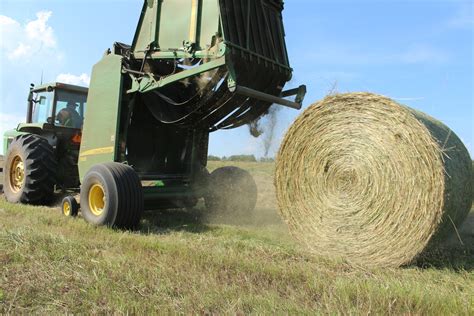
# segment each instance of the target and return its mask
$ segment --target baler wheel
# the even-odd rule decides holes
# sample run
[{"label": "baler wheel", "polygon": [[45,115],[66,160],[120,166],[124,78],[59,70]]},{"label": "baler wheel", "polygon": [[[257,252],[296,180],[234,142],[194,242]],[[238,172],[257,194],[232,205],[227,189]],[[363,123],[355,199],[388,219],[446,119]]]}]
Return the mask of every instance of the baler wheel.
[{"label": "baler wheel", "polygon": [[205,203],[208,211],[218,216],[226,217],[229,216],[234,218],[239,217],[239,219],[251,216],[255,208],[257,200],[257,186],[253,178],[248,171],[232,166],[228,166],[217,169],[211,173],[209,178],[208,191],[205,197]]},{"label": "baler wheel", "polygon": [[5,176],[4,187],[4,194],[7,200],[11,203],[40,204],[46,204],[52,200],[54,192],[54,186],[56,183],[56,171],[57,163],[53,149],[46,139],[36,135],[30,134],[18,136],[10,145],[5,163],[4,176]]},{"label": "baler wheel", "polygon": [[79,206],[75,198],[71,196],[66,196],[62,201],[62,205],[61,209],[63,214],[67,217],[76,217],[78,214],[79,210]]},{"label": "baler wheel", "polygon": [[105,163],[93,166],[87,173],[81,187],[80,202],[82,215],[87,222],[99,226],[106,226],[124,229],[133,229],[137,227],[140,221],[143,211],[143,195],[141,183],[139,178],[135,171],[130,166],[119,163]]}]

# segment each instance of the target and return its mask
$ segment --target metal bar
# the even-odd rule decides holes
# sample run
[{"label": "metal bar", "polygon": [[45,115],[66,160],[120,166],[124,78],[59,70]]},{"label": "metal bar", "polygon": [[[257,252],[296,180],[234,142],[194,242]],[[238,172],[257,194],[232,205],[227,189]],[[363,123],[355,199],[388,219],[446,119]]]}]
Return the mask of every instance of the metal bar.
[{"label": "metal bar", "polygon": [[227,41],[223,43],[228,46],[233,47],[237,49],[242,50],[247,53],[257,57],[261,59],[279,66],[283,68],[288,71],[292,72],[292,68],[280,63],[276,61],[266,57],[253,51],[246,49],[233,43]]},{"label": "metal bar", "polygon": [[233,8],[234,15],[233,13],[233,18],[235,21],[237,27],[236,31],[237,31],[238,44],[241,46],[245,46],[245,38],[243,32],[245,31],[244,20],[244,19],[241,0],[233,0]]},{"label": "metal bar", "polygon": [[168,199],[183,198],[193,196],[194,191],[188,187],[182,186],[175,186],[173,187],[142,187],[144,199],[146,203],[161,199]]},{"label": "metal bar", "polygon": [[287,90],[282,92],[280,96],[283,98],[289,97],[290,96],[297,95],[299,91],[299,88],[294,88],[296,89]]},{"label": "metal bar", "polygon": [[237,28],[235,24],[235,20],[233,14],[233,7],[230,7],[233,5],[232,0],[225,0],[227,1],[222,1],[222,3],[225,3],[225,16],[226,18],[224,20],[227,25],[228,32],[227,36],[228,36],[230,41],[235,43],[238,42],[238,32]]},{"label": "metal bar", "polygon": [[189,179],[185,176],[181,174],[154,174],[142,173],[138,173],[138,175],[141,181],[152,181],[165,180],[163,181],[170,180],[174,180],[184,182],[186,181],[189,182]]},{"label": "metal bar", "polygon": [[123,71],[129,73],[133,74],[138,75],[144,76],[148,74],[147,73],[133,70],[131,69],[124,68]]},{"label": "metal bar", "polygon": [[[197,67],[192,68],[188,70],[183,71],[176,74],[161,78],[162,79],[156,80],[151,77],[143,77],[140,82],[138,91],[144,93],[163,87],[174,82],[188,78],[220,67],[225,65],[225,57],[221,57]],[[127,92],[131,93],[136,91],[132,89]]]},{"label": "metal bar", "polygon": [[[258,21],[256,15],[256,2],[257,1],[254,0],[250,1],[252,7],[251,16],[251,26],[252,34],[251,34],[254,46],[254,53],[255,51],[257,57],[262,56],[263,56],[263,50],[261,41],[259,36],[259,32]],[[257,58],[258,63],[260,62]]]},{"label": "metal bar", "polygon": [[154,41],[154,48],[156,48],[160,47],[160,33],[161,21],[162,17],[161,14],[162,10],[162,6],[163,0],[158,0],[157,3],[157,8],[155,12],[156,16],[155,21],[156,19],[156,23],[154,32],[155,32],[153,37]]},{"label": "metal bar", "polygon": [[197,25],[196,34],[196,48],[197,46],[200,50],[201,44],[201,35],[202,27],[203,9],[203,0],[199,0],[198,7]]},{"label": "metal bar", "polygon": [[250,1],[253,1],[251,0],[247,0],[247,12],[246,31],[246,44],[245,48],[248,49],[250,49],[250,41],[251,37],[250,24],[250,20],[251,10]]},{"label": "metal bar", "polygon": [[254,98],[262,101],[269,102],[285,106],[291,108],[295,109],[300,110],[302,106],[302,104],[281,98],[252,89],[246,87],[240,86],[236,86],[235,91],[235,93],[252,98]]},{"label": "metal bar", "polygon": [[191,17],[189,35],[189,41],[193,43],[197,43],[198,41],[199,18],[200,8],[202,8],[202,0],[192,0]]},{"label": "metal bar", "polygon": [[300,103],[302,103],[304,99],[307,92],[307,90],[306,85],[302,85],[297,88],[285,91],[284,90],[281,94],[282,99],[283,98],[296,95],[295,102]]},{"label": "metal bar", "polygon": [[286,64],[290,64],[289,61],[288,53],[286,45],[285,36],[286,36],[282,16],[281,18],[281,13],[280,11],[278,22],[278,34],[280,37],[280,42],[282,46],[284,55],[284,61]]},{"label": "metal bar", "polygon": [[267,17],[268,12],[269,11],[265,10],[263,2],[260,3],[262,10],[262,14],[264,18],[264,23],[266,27],[267,38],[267,42],[271,44],[270,53],[270,55],[272,55],[273,59],[279,62],[281,62],[278,57],[278,56],[275,43],[268,19],[268,15]]},{"label": "metal bar", "polygon": [[172,50],[154,51],[147,55],[145,51],[137,51],[133,52],[133,57],[136,59],[143,59],[146,55],[147,59],[173,59],[190,58],[188,59],[195,58],[203,58],[207,59],[219,57],[223,56],[225,53],[225,47],[222,43],[217,50],[213,51],[205,50],[198,51],[190,53],[183,50]]},{"label": "metal bar", "polygon": [[29,94],[28,99],[27,116],[26,123],[32,123],[33,107],[33,92],[34,86],[32,85],[30,89],[30,90]]},{"label": "metal bar", "polygon": [[261,6],[261,1],[263,0],[256,0],[255,2],[254,0],[255,6],[255,14],[257,26],[258,34],[258,39],[262,46],[262,51],[258,53],[260,53],[266,57],[270,59],[271,59],[270,52],[269,54],[270,49],[268,46],[268,41],[267,43],[266,39],[263,22],[262,19],[262,15],[264,14],[263,9]]},{"label": "metal bar", "polygon": [[306,94],[306,86],[304,85],[302,85],[297,88],[292,89],[284,91],[281,93],[281,97],[285,98],[291,96],[298,95],[302,95]]}]

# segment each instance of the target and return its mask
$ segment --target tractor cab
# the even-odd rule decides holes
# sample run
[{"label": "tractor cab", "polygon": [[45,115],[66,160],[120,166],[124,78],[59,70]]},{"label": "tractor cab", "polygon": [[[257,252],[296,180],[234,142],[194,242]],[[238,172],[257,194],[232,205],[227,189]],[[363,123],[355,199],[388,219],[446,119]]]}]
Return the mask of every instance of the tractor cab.
[{"label": "tractor cab", "polygon": [[26,123],[20,123],[16,129],[8,131],[3,135],[4,139],[4,145],[3,152],[6,154],[11,143],[15,137],[25,133],[31,133],[46,137],[54,148],[58,140],[73,137],[80,134],[83,126],[84,115],[87,101],[88,88],[60,83],[51,83],[35,87],[32,83],[28,97],[27,112]]},{"label": "tractor cab", "polygon": [[32,86],[28,100],[27,124],[41,124],[45,123],[61,127],[81,129],[83,124],[84,114],[87,101],[87,95],[88,89],[82,87],[59,83],[55,83],[48,85],[43,85],[37,88]]}]

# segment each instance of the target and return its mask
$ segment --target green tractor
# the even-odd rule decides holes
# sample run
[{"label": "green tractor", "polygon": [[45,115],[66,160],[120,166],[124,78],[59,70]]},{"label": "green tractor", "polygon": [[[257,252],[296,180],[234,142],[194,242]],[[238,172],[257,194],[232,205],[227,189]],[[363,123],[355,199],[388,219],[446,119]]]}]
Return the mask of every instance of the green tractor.
[{"label": "green tractor", "polygon": [[229,210],[236,216],[243,216],[254,209],[258,190],[249,172],[233,167],[220,168],[209,174],[206,168],[210,133],[256,123],[275,104],[300,109],[306,92],[305,86],[285,91],[284,86],[293,77],[286,48],[282,18],[283,0],[145,0],[132,45],[116,43],[93,68],[89,90],[68,85],[54,84],[31,89],[27,122],[5,136],[4,190],[7,200],[14,203],[44,203],[51,199],[55,190],[80,192],[80,204],[71,196],[64,198],[62,206],[64,214],[74,216],[80,210],[85,220],[93,224],[132,229],[139,223],[143,210],[176,207],[192,207],[203,197],[210,212]]},{"label": "green tractor", "polygon": [[10,203],[46,204],[52,200],[54,191],[58,189],[66,190],[71,189],[78,189],[80,185],[77,165],[81,140],[81,131],[87,99],[87,88],[57,83],[37,87],[31,86],[28,99],[26,123],[19,124],[15,130],[7,131],[4,136],[4,153],[6,153],[1,170],[4,174],[3,181],[3,188],[5,196]]}]

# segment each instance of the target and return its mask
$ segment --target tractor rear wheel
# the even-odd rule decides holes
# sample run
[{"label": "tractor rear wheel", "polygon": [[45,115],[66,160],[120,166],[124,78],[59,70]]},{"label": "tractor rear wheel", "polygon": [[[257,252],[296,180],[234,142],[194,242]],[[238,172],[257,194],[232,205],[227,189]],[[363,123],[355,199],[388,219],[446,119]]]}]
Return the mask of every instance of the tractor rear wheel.
[{"label": "tractor rear wheel", "polygon": [[205,203],[208,211],[214,214],[218,217],[220,216],[224,217],[231,216],[230,220],[237,218],[242,219],[242,217],[251,218],[256,205],[258,192],[256,183],[248,171],[232,166],[228,166],[217,169],[210,174],[208,185],[208,191],[205,197]]},{"label": "tractor rear wheel", "polygon": [[124,229],[133,229],[137,227],[141,218],[144,206],[143,193],[141,183],[139,178],[135,171],[129,166],[119,163],[105,163],[93,166],[87,173],[81,187],[80,200],[81,212],[86,221],[97,226],[106,226]]},{"label": "tractor rear wheel", "polygon": [[56,183],[56,175],[57,161],[55,157],[53,148],[46,139],[36,135],[29,134],[18,136],[11,144],[8,151],[4,169],[4,194],[7,200],[12,203],[40,204],[44,204],[52,200],[54,193],[54,186]]}]

